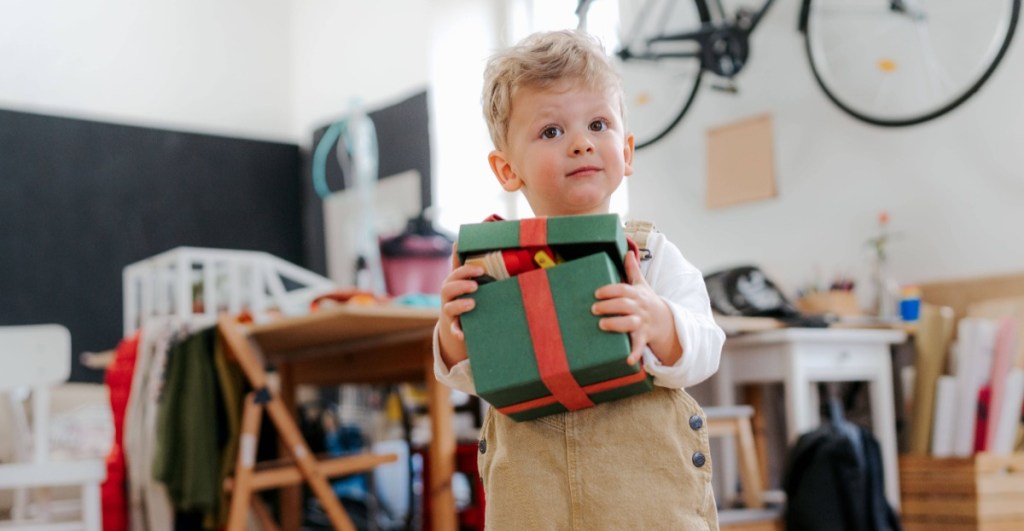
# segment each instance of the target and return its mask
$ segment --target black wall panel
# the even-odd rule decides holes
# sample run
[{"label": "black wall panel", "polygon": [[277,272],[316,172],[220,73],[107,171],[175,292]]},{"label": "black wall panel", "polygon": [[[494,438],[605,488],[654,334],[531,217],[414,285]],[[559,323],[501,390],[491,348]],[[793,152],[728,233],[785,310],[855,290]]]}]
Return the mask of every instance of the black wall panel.
[{"label": "black wall panel", "polygon": [[[0,325],[54,322],[66,325],[72,333],[73,352],[111,349],[122,336],[122,303],[121,270],[125,265],[181,245],[265,251],[303,266],[303,167],[297,145],[169,131],[0,110]],[[75,363],[73,380],[98,380],[101,376]]]}]

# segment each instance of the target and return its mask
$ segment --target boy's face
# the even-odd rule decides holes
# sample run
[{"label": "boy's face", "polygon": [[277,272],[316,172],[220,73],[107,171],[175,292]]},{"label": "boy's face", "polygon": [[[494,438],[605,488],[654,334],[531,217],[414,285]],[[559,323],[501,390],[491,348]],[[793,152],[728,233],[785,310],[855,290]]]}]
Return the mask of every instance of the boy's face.
[{"label": "boy's face", "polygon": [[551,89],[519,88],[514,95],[505,149],[492,152],[489,157],[492,169],[506,191],[522,190],[536,216],[549,216],[607,213],[611,196],[626,175],[632,175],[633,137],[625,133],[618,102],[612,91],[581,87],[577,84],[564,83]]}]

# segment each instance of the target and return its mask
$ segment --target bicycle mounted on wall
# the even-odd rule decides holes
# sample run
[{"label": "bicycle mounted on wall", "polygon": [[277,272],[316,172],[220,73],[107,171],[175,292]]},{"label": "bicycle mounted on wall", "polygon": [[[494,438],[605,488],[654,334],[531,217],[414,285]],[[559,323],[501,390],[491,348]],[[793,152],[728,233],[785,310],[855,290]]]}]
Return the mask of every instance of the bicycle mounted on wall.
[{"label": "bicycle mounted on wall", "polygon": [[[969,99],[989,78],[1005,54],[1017,26],[1021,0],[988,0],[981,2],[955,0],[802,0],[797,29],[802,33],[812,73],[827,97],[846,113],[869,124],[894,127],[915,125],[942,116]],[[750,37],[776,0],[764,0],[759,9],[738,8],[730,15],[721,0],[648,0],[622,3],[620,41],[613,54],[621,72],[637,148],[648,146],[668,134],[691,108],[706,71],[720,78],[719,88],[735,92],[734,77],[746,66],[750,51]],[[586,29],[587,13],[594,0],[579,0],[576,11],[581,29]]]}]

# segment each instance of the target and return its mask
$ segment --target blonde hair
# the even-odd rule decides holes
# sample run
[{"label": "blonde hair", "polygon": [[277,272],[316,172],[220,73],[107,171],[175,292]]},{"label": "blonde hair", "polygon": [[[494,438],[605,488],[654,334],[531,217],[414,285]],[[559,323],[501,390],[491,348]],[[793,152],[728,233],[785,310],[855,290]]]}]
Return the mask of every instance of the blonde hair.
[{"label": "blonde hair", "polygon": [[499,150],[505,148],[512,107],[512,99],[518,89],[525,87],[543,89],[550,88],[567,80],[577,82],[589,88],[612,90],[617,99],[624,120],[625,110],[622,99],[621,80],[597,39],[591,35],[584,32],[572,30],[534,33],[517,44],[496,54],[490,58],[484,72],[484,86],[482,99],[484,115],[494,147]]}]

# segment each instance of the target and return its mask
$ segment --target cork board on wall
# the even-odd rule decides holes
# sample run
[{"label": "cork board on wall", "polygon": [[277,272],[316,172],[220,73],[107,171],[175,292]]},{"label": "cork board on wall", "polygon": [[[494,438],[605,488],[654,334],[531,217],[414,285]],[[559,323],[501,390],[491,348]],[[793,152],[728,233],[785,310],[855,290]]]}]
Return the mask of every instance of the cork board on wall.
[{"label": "cork board on wall", "polygon": [[706,204],[709,209],[719,208],[747,202],[768,199],[776,196],[773,149],[772,122],[770,114],[763,114],[748,119],[707,130],[707,188]]}]

